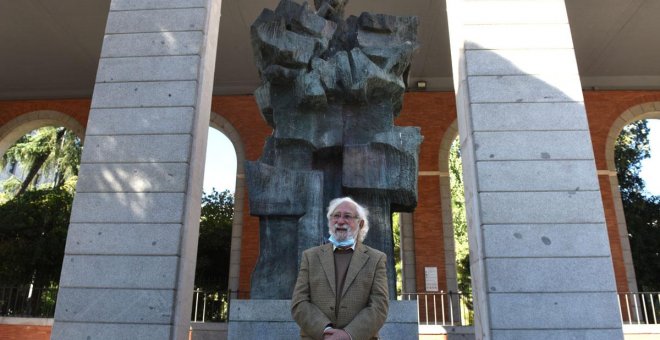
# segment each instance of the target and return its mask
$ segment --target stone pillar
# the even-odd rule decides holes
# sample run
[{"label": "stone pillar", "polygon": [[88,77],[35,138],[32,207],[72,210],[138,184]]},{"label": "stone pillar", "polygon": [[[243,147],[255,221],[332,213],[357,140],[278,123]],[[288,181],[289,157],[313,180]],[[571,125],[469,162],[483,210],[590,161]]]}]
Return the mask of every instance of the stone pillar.
[{"label": "stone pillar", "polygon": [[462,156],[469,229],[470,254],[475,298],[476,339],[623,339],[608,239],[579,77],[564,2],[560,0],[522,0],[518,1],[478,0],[448,0],[447,4]]},{"label": "stone pillar", "polygon": [[402,293],[412,293],[416,292],[416,274],[414,238],[413,215],[412,213],[401,213],[400,214],[400,243],[402,267]]},{"label": "stone pillar", "polygon": [[112,0],[96,80],[76,196],[74,200],[51,339],[188,339],[197,246],[202,183],[220,13],[220,0]]}]

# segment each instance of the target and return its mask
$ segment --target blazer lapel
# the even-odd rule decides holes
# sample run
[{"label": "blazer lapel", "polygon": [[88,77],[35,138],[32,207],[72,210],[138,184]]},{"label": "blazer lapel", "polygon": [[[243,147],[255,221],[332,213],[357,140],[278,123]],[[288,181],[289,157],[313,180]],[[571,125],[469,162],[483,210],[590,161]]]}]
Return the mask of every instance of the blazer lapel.
[{"label": "blazer lapel", "polygon": [[336,294],[335,275],[335,268],[333,252],[332,244],[328,243],[321,247],[321,250],[319,254],[320,262],[329,284],[333,293]]},{"label": "blazer lapel", "polygon": [[347,272],[342,292],[340,293],[342,298],[356,277],[359,272],[366,263],[369,257],[366,253],[367,249],[362,246],[360,242],[356,246],[355,251],[351,259]]}]

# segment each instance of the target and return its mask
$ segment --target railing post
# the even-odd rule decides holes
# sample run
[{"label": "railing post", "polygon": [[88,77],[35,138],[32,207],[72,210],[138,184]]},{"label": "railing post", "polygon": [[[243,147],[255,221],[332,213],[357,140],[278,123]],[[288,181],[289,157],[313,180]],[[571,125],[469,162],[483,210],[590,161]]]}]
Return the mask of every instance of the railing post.
[{"label": "railing post", "polygon": [[207,295],[204,291],[203,303],[203,307],[202,322],[205,322],[206,310],[207,299]]},{"label": "railing post", "polygon": [[436,307],[435,294],[433,294],[433,324],[436,325],[438,324],[438,310]]},{"label": "railing post", "polygon": [[419,295],[416,295],[417,305],[417,314],[418,320],[420,320],[420,316],[419,303]]},{"label": "railing post", "polygon": [[194,289],[195,299],[194,316],[194,322],[197,322],[197,317],[198,305],[199,295],[199,291],[197,288],[195,291]]},{"label": "railing post", "polygon": [[634,303],[635,311],[636,318],[637,324],[641,324],[639,309],[638,303],[638,299],[637,294],[633,293],[632,294]]},{"label": "railing post", "polygon": [[441,295],[441,299],[442,313],[442,321],[444,325],[446,319],[445,316],[445,306],[444,299],[444,295],[445,294]]},{"label": "railing post", "polygon": [[[654,324],[657,324],[656,310],[655,308],[653,295],[650,293],[651,306],[653,313]],[[660,293],[659,295],[659,303],[660,301]]]},{"label": "railing post", "polygon": [[451,322],[452,327],[454,324],[453,305],[453,293],[451,290],[449,293],[449,310]]},{"label": "railing post", "polygon": [[428,307],[428,295],[426,294],[424,295],[425,305],[425,317],[426,323],[428,326],[429,322]]},{"label": "railing post", "polygon": [[649,324],[649,320],[647,308],[646,307],[646,303],[644,293],[640,293],[640,294],[642,305],[644,320],[644,322],[645,324]]}]

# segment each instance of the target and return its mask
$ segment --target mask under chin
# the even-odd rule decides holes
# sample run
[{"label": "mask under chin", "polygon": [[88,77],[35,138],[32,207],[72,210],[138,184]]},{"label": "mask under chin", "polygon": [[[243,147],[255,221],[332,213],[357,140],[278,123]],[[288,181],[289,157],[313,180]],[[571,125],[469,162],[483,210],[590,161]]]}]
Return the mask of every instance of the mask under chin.
[{"label": "mask under chin", "polygon": [[337,240],[334,235],[331,235],[329,239],[328,240],[336,247],[344,247],[351,246],[356,243],[354,237],[348,236],[345,240],[341,241]]}]

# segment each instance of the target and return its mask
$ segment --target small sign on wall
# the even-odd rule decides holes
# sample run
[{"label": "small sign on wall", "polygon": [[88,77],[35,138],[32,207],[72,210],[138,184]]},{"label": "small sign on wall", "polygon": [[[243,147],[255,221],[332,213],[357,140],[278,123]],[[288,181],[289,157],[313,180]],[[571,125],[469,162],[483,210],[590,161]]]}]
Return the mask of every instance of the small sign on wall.
[{"label": "small sign on wall", "polygon": [[425,267],[425,281],[426,291],[431,292],[437,292],[438,290],[438,280],[437,267]]}]

